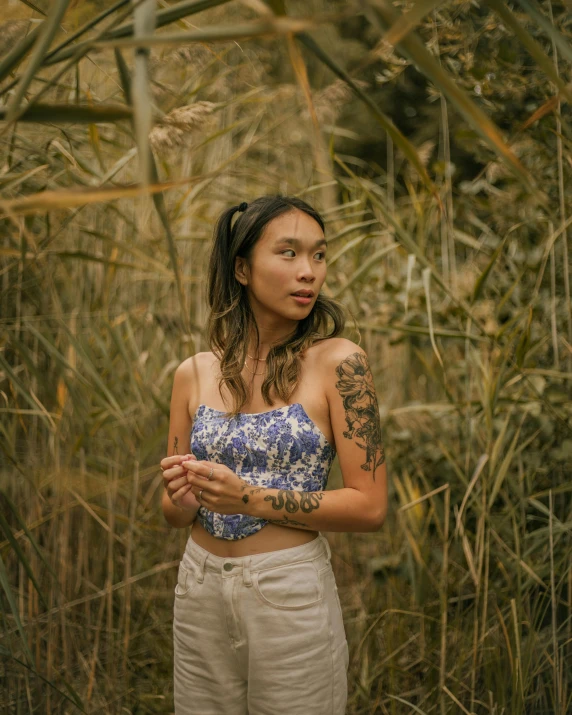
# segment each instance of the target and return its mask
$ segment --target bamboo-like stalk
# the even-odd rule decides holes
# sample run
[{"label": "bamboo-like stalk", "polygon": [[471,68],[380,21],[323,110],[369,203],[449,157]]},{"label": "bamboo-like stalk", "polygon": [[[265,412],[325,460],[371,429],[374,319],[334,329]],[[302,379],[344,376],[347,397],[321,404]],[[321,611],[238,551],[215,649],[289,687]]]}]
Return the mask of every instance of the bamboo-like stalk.
[{"label": "bamboo-like stalk", "polygon": [[[568,250],[566,207],[566,197],[564,185],[563,149],[562,137],[561,101],[559,96],[555,113],[556,131],[556,141],[558,176],[558,185],[560,224],[560,229],[562,237],[562,268],[564,288],[564,294],[567,317],[567,335],[568,343],[572,345],[572,301],[570,283],[570,266]],[[552,44],[554,68],[557,82],[559,78],[559,70],[558,49],[555,34],[552,34]],[[567,352],[567,370],[572,373],[572,351]],[[550,19],[554,27],[554,21],[552,7],[552,2],[548,3]],[[556,345],[555,359],[558,360],[558,349]]]},{"label": "bamboo-like stalk", "polygon": [[444,503],[443,514],[444,518],[443,537],[443,554],[440,585],[440,632],[441,636],[440,649],[439,680],[439,691],[440,695],[439,699],[441,712],[444,715],[446,711],[444,695],[446,691],[447,645],[446,631],[448,626],[447,605],[448,583],[448,556],[449,524],[450,502],[450,490],[446,489],[444,496]]},{"label": "bamboo-like stalk", "polygon": [[133,536],[135,525],[136,512],[138,496],[139,482],[139,466],[137,462],[135,465],[132,491],[130,503],[129,516],[129,521],[126,540],[125,569],[125,573],[124,577],[126,584],[124,593],[123,626],[124,635],[123,640],[123,647],[122,668],[123,678],[126,688],[128,685],[128,680],[127,662],[131,631],[130,627],[131,623],[131,587],[129,582],[131,575],[131,569],[133,550]]}]

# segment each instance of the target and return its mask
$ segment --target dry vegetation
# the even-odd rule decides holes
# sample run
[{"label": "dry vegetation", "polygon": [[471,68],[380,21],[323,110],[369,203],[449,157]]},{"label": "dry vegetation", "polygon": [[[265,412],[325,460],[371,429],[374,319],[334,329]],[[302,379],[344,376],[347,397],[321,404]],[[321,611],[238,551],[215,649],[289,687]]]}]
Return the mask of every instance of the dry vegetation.
[{"label": "dry vegetation", "polygon": [[[313,27],[287,25],[282,2],[158,2],[153,23],[154,2],[7,2],[0,35],[0,528],[0,711],[8,713],[172,713],[172,610],[176,568],[188,534],[166,526],[161,513],[158,462],[165,455],[172,372],[186,356],[205,349],[205,263],[214,220],[223,207],[269,192],[294,193],[315,204],[326,218],[330,252],[326,292],[343,302],[351,316],[346,335],[367,350],[377,382],[390,480],[391,512],[378,534],[329,533],[350,647],[350,715],[447,713],[564,715],[572,711],[572,321],[570,297],[571,24],[570,7],[553,3],[455,2],[432,9],[430,3],[293,1],[285,7],[290,18],[315,18]],[[151,53],[133,54],[133,30]],[[336,461],[329,489],[342,485]],[[148,43],[154,25],[164,44]]]}]

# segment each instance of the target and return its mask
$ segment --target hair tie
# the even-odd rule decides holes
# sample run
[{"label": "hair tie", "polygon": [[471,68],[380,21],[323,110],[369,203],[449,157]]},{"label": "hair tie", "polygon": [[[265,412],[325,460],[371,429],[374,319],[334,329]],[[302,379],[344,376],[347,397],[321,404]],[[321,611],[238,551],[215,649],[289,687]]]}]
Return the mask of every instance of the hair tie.
[{"label": "hair tie", "polygon": [[242,202],[238,207],[238,211],[241,212],[245,211],[246,210],[248,206],[247,202]]}]

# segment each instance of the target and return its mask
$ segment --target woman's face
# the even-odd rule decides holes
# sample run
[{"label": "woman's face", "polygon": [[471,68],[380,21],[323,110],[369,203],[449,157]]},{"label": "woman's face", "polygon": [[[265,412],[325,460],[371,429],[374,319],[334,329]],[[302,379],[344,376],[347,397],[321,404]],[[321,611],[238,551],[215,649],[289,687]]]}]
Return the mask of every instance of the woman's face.
[{"label": "woman's face", "polygon": [[[318,223],[305,212],[295,209],[277,217],[268,223],[261,237],[255,245],[252,253],[250,267],[243,258],[237,258],[237,278],[247,288],[252,308],[255,313],[273,313],[285,318],[297,321],[303,319],[311,312],[326,276],[326,243],[323,232]],[[311,299],[306,302],[296,300],[292,294],[303,290],[312,291]]]}]

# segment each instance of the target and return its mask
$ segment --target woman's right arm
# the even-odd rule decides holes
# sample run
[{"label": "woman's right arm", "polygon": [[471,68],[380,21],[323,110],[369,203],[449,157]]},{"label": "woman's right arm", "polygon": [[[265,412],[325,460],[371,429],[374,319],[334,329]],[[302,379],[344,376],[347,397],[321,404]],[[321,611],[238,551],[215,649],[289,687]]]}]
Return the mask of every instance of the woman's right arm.
[{"label": "woman's right arm", "polygon": [[188,452],[192,421],[188,410],[189,398],[197,382],[197,355],[182,362],[175,371],[170,406],[170,418],[167,455],[161,462],[165,489],[162,496],[162,509],[166,521],[176,529],[191,526],[201,505],[190,490],[191,485],[187,483],[187,470],[179,464],[193,456]]}]

